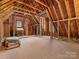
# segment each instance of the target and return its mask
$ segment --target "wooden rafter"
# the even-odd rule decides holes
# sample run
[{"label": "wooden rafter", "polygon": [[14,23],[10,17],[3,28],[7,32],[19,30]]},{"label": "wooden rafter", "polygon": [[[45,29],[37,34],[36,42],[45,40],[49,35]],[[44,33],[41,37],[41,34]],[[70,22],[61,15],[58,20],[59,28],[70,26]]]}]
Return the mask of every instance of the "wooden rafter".
[{"label": "wooden rafter", "polygon": [[61,8],[59,3],[58,0],[54,1],[52,1],[53,4],[57,14],[58,18],[58,20],[63,19],[63,16]]},{"label": "wooden rafter", "polygon": [[27,10],[26,9],[14,6],[14,8],[26,11],[30,13],[36,14],[36,12]]},{"label": "wooden rafter", "polygon": [[0,2],[0,7],[4,5],[5,4],[6,4],[12,0],[3,0],[1,1]]},{"label": "wooden rafter", "polygon": [[70,20],[68,18],[68,40],[70,40]]},{"label": "wooden rafter", "polygon": [[4,12],[10,8],[13,7],[13,4],[10,5],[0,11],[0,14]]},{"label": "wooden rafter", "polygon": [[58,0],[60,4],[63,15],[66,20],[68,17],[68,15],[65,2],[64,0]]},{"label": "wooden rafter", "polygon": [[12,4],[13,4],[14,0],[13,0],[11,1],[10,1],[7,3],[1,6],[0,7],[0,11],[7,7],[8,6]]},{"label": "wooden rafter", "polygon": [[49,0],[45,1],[48,2],[48,5],[50,9],[52,14],[53,20],[58,20],[58,16],[54,7],[52,4],[52,1],[51,0],[47,1]]},{"label": "wooden rafter", "polygon": [[37,10],[41,12],[41,10],[30,5],[26,3],[22,2],[18,0],[14,0],[17,2],[24,5],[29,7],[35,10]]},{"label": "wooden rafter", "polygon": [[72,17],[71,16],[71,14],[68,1],[64,0],[66,7],[68,15],[68,18]]},{"label": "wooden rafter", "polygon": [[[57,14],[59,16],[58,18],[59,18],[59,20],[63,20],[64,19],[64,14],[63,15],[62,8],[61,8],[61,5],[60,2],[58,0],[55,1],[56,2],[56,4],[54,3],[55,6],[57,11],[58,10],[57,12]],[[67,29],[67,26],[66,26],[67,24],[64,23],[62,22],[62,23],[60,23],[61,28],[64,27],[66,31],[63,32],[67,32],[66,28]],[[59,16],[60,14],[61,16]],[[62,25],[62,23],[64,24]],[[58,6],[58,7],[57,6]],[[58,9],[59,9],[59,10]],[[59,12],[59,13],[58,13]],[[59,21],[58,21],[59,22]]]},{"label": "wooden rafter", "polygon": [[0,19],[3,23],[3,21],[9,18],[9,16],[13,14],[13,10],[12,12],[13,8],[12,6],[11,8],[10,8],[1,14],[0,15]]},{"label": "wooden rafter", "polygon": [[12,7],[8,9],[7,10],[0,14],[0,18],[2,18],[7,14],[9,13],[7,12],[12,12],[13,11],[13,7]]},{"label": "wooden rafter", "polygon": [[53,16],[49,7],[49,6],[46,5],[38,0],[34,0],[37,2],[46,7],[47,7],[48,11],[49,16],[50,14],[50,20],[52,18],[53,20]]},{"label": "wooden rafter", "polygon": [[31,15],[33,14],[26,13],[21,11],[15,10],[14,11],[14,12],[23,13],[24,15],[28,15],[32,17],[35,22],[36,22],[35,18]]}]

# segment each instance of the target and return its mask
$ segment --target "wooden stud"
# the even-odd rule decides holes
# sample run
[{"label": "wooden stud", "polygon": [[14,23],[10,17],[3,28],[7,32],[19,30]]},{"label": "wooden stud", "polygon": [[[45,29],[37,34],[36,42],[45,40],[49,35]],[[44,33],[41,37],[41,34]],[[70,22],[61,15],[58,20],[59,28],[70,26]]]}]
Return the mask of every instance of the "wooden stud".
[{"label": "wooden stud", "polygon": [[25,31],[24,29],[25,32],[25,35],[28,35],[28,20],[29,19],[25,18],[24,27]]},{"label": "wooden stud", "polygon": [[57,29],[58,37],[59,39],[59,27],[60,23],[58,21],[57,25]]},{"label": "wooden stud", "polygon": [[38,35],[38,27],[39,27],[37,23],[37,37]]},{"label": "wooden stud", "polygon": [[68,20],[68,40],[70,40],[70,20]]},{"label": "wooden stud", "polygon": [[42,19],[40,17],[40,37],[42,34]]},{"label": "wooden stud", "polygon": [[35,25],[33,26],[34,28],[34,36],[35,34]]},{"label": "wooden stud", "polygon": [[1,42],[4,42],[4,27],[3,22],[0,21],[0,36]]},{"label": "wooden stud", "polygon": [[13,36],[15,36],[16,32],[16,20],[14,15],[12,15],[13,23]]},{"label": "wooden stud", "polygon": [[26,10],[26,9],[14,6],[14,8],[22,10],[27,11],[30,13],[36,14],[35,13],[37,12]]},{"label": "wooden stud", "polygon": [[46,7],[47,7],[48,13],[49,14],[51,18],[50,19],[52,18],[53,20],[53,16],[51,11],[49,7],[49,6],[46,5],[38,0],[34,0],[37,2]]},{"label": "wooden stud", "polygon": [[50,36],[50,40],[52,37],[52,21],[50,19],[49,24],[49,28]]},{"label": "wooden stud", "polygon": [[21,11],[14,10],[14,12],[22,13],[22,14],[31,16],[35,22],[37,22],[35,18],[34,18],[32,14],[23,12]]},{"label": "wooden stud", "polygon": [[26,3],[22,2],[18,0],[14,0],[17,2],[24,5],[29,7],[35,10],[41,11],[41,10],[30,5]]},{"label": "wooden stud", "polygon": [[10,21],[12,20],[11,16],[8,20],[9,22],[8,26],[9,24],[9,37],[10,35],[10,31],[11,27],[10,29],[11,25]]}]

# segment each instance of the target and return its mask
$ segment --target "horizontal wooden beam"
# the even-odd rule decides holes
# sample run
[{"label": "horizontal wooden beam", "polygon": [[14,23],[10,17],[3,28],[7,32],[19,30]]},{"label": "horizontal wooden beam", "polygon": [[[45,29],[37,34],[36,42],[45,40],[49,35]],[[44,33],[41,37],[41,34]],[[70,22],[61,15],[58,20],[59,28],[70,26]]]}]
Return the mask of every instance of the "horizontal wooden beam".
[{"label": "horizontal wooden beam", "polygon": [[23,13],[21,14],[27,15],[31,15],[31,14],[23,12],[24,11],[14,10],[14,12]]},{"label": "horizontal wooden beam", "polygon": [[79,17],[75,17],[71,18],[65,19],[54,21],[52,22],[64,22],[70,20],[74,20],[79,19]]},{"label": "horizontal wooden beam", "polygon": [[37,8],[35,8],[35,7],[23,2],[22,2],[18,0],[14,0],[17,2],[24,5],[29,7],[35,10],[37,10],[41,12],[41,10]]},{"label": "horizontal wooden beam", "polygon": [[30,13],[36,14],[36,12],[27,10],[26,9],[14,6],[14,8],[18,9],[23,10]]},{"label": "horizontal wooden beam", "polygon": [[22,14],[31,16],[35,22],[36,22],[35,18],[31,15],[33,14],[26,13],[21,11],[14,10],[14,12],[22,13]]}]

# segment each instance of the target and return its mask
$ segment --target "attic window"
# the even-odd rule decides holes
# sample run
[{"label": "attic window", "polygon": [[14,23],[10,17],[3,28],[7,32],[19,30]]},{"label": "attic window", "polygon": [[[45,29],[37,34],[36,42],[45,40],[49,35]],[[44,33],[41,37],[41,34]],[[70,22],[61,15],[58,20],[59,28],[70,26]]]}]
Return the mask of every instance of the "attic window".
[{"label": "attic window", "polygon": [[52,32],[54,33],[56,30],[53,24],[52,25]]},{"label": "attic window", "polygon": [[16,27],[18,28],[22,28],[22,21],[18,20],[16,22]]}]

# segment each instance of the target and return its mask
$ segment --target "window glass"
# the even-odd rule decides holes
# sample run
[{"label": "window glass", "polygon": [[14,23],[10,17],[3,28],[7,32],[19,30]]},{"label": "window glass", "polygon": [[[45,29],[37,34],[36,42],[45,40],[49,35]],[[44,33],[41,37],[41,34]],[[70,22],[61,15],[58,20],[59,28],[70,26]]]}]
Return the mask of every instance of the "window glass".
[{"label": "window glass", "polygon": [[16,22],[16,27],[22,27],[22,21],[18,20]]}]

